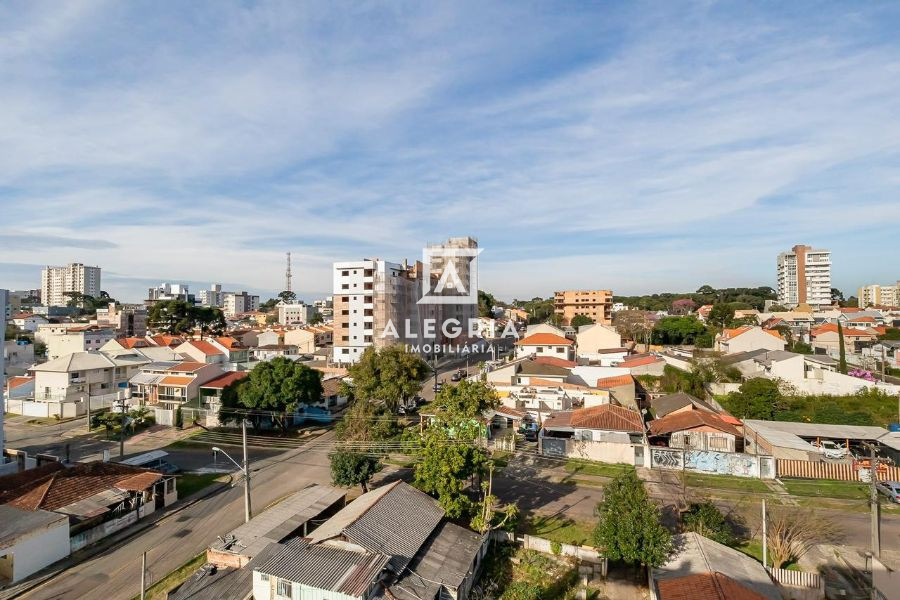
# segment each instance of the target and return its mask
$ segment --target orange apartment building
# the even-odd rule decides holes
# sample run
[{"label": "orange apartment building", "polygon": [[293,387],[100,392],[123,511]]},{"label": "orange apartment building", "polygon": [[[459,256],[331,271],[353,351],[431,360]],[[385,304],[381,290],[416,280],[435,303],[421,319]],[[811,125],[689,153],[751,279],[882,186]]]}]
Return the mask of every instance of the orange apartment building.
[{"label": "orange apartment building", "polygon": [[582,315],[591,319],[596,323],[611,325],[612,290],[567,290],[565,291],[555,291],[554,296],[554,313],[561,316],[564,324],[569,324],[575,316]]}]

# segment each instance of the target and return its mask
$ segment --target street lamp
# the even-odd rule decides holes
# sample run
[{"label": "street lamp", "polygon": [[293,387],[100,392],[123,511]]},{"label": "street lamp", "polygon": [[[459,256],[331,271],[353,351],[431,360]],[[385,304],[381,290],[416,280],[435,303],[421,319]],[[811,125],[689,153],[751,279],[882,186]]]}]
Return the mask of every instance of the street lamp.
[{"label": "street lamp", "polygon": [[243,472],[244,478],[244,493],[245,515],[245,522],[249,522],[251,515],[250,480],[249,462],[247,456],[246,421],[242,421],[243,449],[243,466],[236,461],[225,451],[218,447],[212,447],[214,454],[220,452],[224,455]]}]

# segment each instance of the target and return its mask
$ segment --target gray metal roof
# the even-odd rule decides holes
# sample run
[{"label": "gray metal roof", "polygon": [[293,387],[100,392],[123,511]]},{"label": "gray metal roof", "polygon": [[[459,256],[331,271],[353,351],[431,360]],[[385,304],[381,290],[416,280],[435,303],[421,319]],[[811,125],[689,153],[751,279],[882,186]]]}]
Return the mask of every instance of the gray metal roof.
[{"label": "gray metal roof", "polygon": [[733,364],[753,359],[764,354],[768,351],[764,349],[756,349],[756,350],[732,353],[721,357],[720,362],[723,364]]},{"label": "gray metal roof", "polygon": [[48,529],[68,523],[68,517],[58,513],[41,510],[29,511],[6,505],[0,505],[0,550],[13,546],[20,540]]},{"label": "gray metal roof", "polygon": [[445,514],[435,499],[403,482],[399,481],[376,489],[365,494],[340,511],[310,535],[309,539],[314,543],[341,536],[369,551],[391,556],[391,569],[399,574],[408,564],[434,530]]},{"label": "gray metal roof", "polygon": [[705,402],[689,394],[681,392],[661,396],[650,401],[651,406],[654,411],[656,417],[660,418],[672,412],[688,406],[692,406],[712,412],[716,412],[712,406]]},{"label": "gray metal roof", "polygon": [[320,485],[313,485],[295,493],[277,504],[254,517],[248,522],[241,525],[227,535],[214,541],[210,546],[211,550],[233,553],[237,555],[253,557],[259,553],[270,543],[283,541],[309,521],[318,517],[329,508],[343,500],[346,493],[331,487]]},{"label": "gray metal roof", "polygon": [[761,428],[795,435],[803,437],[818,437],[834,439],[876,440],[888,432],[883,427],[871,426],[825,424],[779,421],[745,420],[755,431],[762,433]]},{"label": "gray metal roof", "polygon": [[361,596],[372,583],[380,578],[381,573],[391,558],[378,553],[356,552],[323,544],[310,545],[306,540],[295,539],[285,544],[276,544],[276,549],[268,559],[260,562],[255,570],[268,575],[285,579],[318,589],[342,593],[354,597]]},{"label": "gray metal roof", "polygon": [[771,366],[772,363],[779,362],[802,356],[801,354],[780,350],[776,350],[772,351],[769,351],[762,355],[755,357],[755,361],[766,366]]},{"label": "gray metal roof", "polygon": [[210,564],[206,564],[193,573],[177,590],[168,593],[167,600],[248,600],[252,595],[252,577],[254,570],[258,565],[267,560],[278,550],[279,545],[274,543],[269,545],[242,568],[216,567]]},{"label": "gray metal roof", "polygon": [[700,574],[710,574],[719,573],[737,582],[743,586],[770,600],[781,600],[781,594],[762,564],[747,555],[695,533],[686,533],[673,536],[673,554],[665,564],[652,570],[653,582],[669,579],[675,579]]}]

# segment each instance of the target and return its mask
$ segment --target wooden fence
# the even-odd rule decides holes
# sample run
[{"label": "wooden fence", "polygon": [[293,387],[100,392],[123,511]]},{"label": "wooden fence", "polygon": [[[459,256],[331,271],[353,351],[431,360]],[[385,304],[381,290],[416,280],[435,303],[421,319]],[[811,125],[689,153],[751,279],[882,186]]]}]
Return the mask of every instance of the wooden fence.
[{"label": "wooden fence", "polygon": [[[869,471],[868,465],[863,465],[857,462],[845,462],[837,463],[804,461],[800,460],[776,459],[776,465],[778,477],[787,477],[817,479],[828,479],[850,481],[863,481],[867,479]],[[878,469],[877,478],[882,481],[900,481],[900,467],[881,464]]]}]

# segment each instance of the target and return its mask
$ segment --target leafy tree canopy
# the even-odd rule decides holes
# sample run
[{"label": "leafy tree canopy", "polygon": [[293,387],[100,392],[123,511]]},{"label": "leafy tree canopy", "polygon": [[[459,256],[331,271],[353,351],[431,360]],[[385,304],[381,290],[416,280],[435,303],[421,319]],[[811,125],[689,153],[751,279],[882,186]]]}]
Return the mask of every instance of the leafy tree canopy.
[{"label": "leafy tree canopy", "polygon": [[760,310],[764,309],[765,300],[776,300],[776,293],[773,288],[766,286],[754,288],[723,288],[717,289],[705,284],[694,293],[662,293],[639,296],[615,296],[613,301],[622,303],[631,308],[655,311],[664,310],[669,310],[673,302],[680,299],[690,299],[699,306],[709,304],[739,302]]},{"label": "leafy tree canopy", "polygon": [[368,491],[368,483],[381,467],[379,461],[374,457],[360,453],[342,450],[334,453],[330,456],[332,480],[335,485],[346,486],[360,485],[364,493]]},{"label": "leafy tree canopy", "polygon": [[294,292],[285,290],[279,293],[278,296],[279,299],[286,304],[294,304],[297,300],[297,296]]},{"label": "leafy tree canopy", "polygon": [[405,404],[408,400],[420,391],[422,382],[427,378],[430,369],[426,363],[416,355],[409,352],[400,345],[393,345],[377,350],[373,347],[367,348],[358,362],[350,367],[348,375],[353,380],[349,390],[355,398],[368,400],[382,403],[393,411],[401,404]]},{"label": "leafy tree canopy", "polygon": [[652,333],[652,342],[658,344],[664,344],[668,345],[677,344],[693,344],[696,340],[696,338],[706,332],[706,326],[701,322],[695,318],[690,316],[682,317],[664,317],[657,322]]},{"label": "leafy tree canopy", "polygon": [[591,318],[584,315],[575,315],[571,320],[570,325],[577,330],[581,326],[593,324],[594,322]]},{"label": "leafy tree canopy", "polygon": [[599,520],[594,531],[595,545],[602,549],[604,555],[613,560],[650,567],[658,566],[664,563],[671,549],[671,533],[660,523],[660,510],[649,497],[642,483],[634,471],[627,471],[614,479],[604,487],[604,500],[597,505]]},{"label": "leafy tree canopy", "polygon": [[495,298],[489,293],[488,293],[478,289],[478,314],[482,317],[492,317],[492,310],[496,302]]},{"label": "leafy tree canopy", "polygon": [[173,335],[192,333],[195,329],[199,329],[204,333],[217,335],[224,332],[226,325],[223,312],[215,307],[195,306],[182,300],[157,301],[151,308],[148,314],[148,325],[151,329]]},{"label": "leafy tree canopy", "polygon": [[740,387],[738,392],[731,392],[726,401],[726,408],[739,418],[773,420],[777,411],[781,408],[783,399],[776,381],[764,378],[752,378],[743,383]]},{"label": "leafy tree canopy", "polygon": [[729,546],[735,545],[738,541],[733,528],[717,506],[709,500],[704,500],[690,505],[688,512],[683,515],[683,527],[685,531],[695,532],[722,544]]},{"label": "leafy tree canopy", "polygon": [[318,312],[314,312],[310,317],[308,323],[310,325],[316,325],[320,324],[324,322],[323,315]]}]

